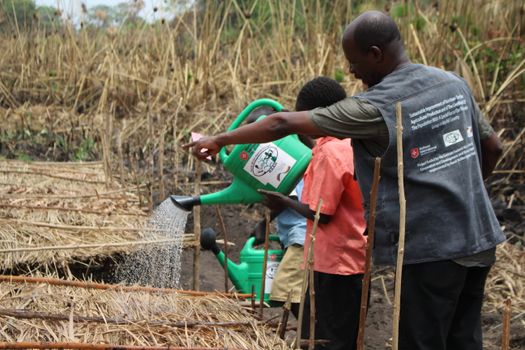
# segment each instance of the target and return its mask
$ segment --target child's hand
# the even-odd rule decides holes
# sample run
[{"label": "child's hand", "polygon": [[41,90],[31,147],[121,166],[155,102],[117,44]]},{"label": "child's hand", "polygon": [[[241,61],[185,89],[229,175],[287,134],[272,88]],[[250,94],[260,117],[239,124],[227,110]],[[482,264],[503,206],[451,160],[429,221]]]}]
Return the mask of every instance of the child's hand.
[{"label": "child's hand", "polygon": [[257,191],[266,197],[263,199],[262,203],[268,207],[272,211],[279,212],[283,211],[287,206],[288,208],[287,202],[289,198],[286,196],[278,192],[260,189]]},{"label": "child's hand", "polygon": [[260,245],[264,243],[265,242],[266,228],[266,220],[264,219],[258,223],[255,227],[253,231],[251,232],[250,237],[255,237],[254,245]]}]

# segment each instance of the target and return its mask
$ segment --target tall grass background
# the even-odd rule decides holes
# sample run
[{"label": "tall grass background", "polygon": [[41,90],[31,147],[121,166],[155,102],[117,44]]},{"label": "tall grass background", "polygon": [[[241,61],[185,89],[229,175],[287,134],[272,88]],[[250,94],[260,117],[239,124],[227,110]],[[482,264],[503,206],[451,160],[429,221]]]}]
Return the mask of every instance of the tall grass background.
[{"label": "tall grass background", "polygon": [[295,95],[302,84],[318,75],[327,75],[340,81],[351,95],[363,88],[348,72],[339,41],[345,26],[363,10],[376,9],[388,11],[400,26],[410,58],[414,61],[456,71],[468,81],[483,111],[505,143],[505,151],[492,182],[497,188],[511,182],[523,185],[524,173],[523,144],[525,129],[525,60],[523,46],[525,34],[525,2],[520,0],[364,1],[277,0],[204,0],[172,20],[102,29],[85,23],[78,27],[64,22],[57,16],[54,27],[40,25],[38,17],[33,18],[32,26],[21,27],[11,22],[11,30],[0,32],[0,152],[6,158],[104,161],[107,175],[146,186],[145,198],[151,202],[173,192],[187,191],[184,183],[192,180],[194,160],[179,147],[180,143],[188,139],[190,130],[212,135],[225,129],[250,100],[265,97],[276,99],[289,108],[293,108]]}]

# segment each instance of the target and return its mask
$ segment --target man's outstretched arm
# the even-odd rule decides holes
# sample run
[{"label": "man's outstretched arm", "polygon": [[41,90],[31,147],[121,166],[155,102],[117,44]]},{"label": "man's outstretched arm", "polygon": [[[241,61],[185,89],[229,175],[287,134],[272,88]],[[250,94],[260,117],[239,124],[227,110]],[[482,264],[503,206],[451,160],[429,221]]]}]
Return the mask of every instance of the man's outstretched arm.
[{"label": "man's outstretched arm", "polygon": [[258,122],[243,126],[230,132],[223,133],[213,136],[204,137],[196,141],[183,145],[184,148],[192,148],[192,153],[198,158],[202,160],[209,156],[217,154],[222,147],[232,144],[259,143],[274,141],[290,134],[301,134],[306,135],[321,136],[326,134],[311,120],[308,110],[303,112],[280,112],[271,115]]}]

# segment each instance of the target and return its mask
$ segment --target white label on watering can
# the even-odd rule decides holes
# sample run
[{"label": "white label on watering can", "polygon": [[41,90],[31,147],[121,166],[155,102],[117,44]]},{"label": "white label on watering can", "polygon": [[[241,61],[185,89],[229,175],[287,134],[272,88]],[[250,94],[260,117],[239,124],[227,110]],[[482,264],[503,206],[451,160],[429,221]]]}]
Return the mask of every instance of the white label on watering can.
[{"label": "white label on watering can", "polygon": [[258,146],[251,157],[245,165],[243,169],[263,184],[269,184],[276,188],[277,188],[297,161],[283,150],[273,143],[265,143]]},{"label": "white label on watering can", "polygon": [[278,269],[279,263],[278,261],[268,261],[267,266],[265,280],[265,289],[264,293],[266,294],[271,292],[271,289],[273,281]]}]

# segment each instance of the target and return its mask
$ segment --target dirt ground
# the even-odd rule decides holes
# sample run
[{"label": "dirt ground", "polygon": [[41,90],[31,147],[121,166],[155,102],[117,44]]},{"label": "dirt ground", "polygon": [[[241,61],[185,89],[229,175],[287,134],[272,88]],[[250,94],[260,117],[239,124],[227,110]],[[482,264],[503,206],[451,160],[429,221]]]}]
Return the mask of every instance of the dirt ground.
[{"label": "dirt ground", "polygon": [[[392,305],[394,284],[392,268],[379,268],[374,271],[372,284],[371,299],[366,329],[366,349],[373,350],[388,349],[392,330]],[[229,206],[219,206],[227,228],[228,240],[236,244],[228,248],[228,253],[234,261],[238,262],[239,254],[250,230],[261,216],[263,207],[257,204],[251,207],[228,205]],[[201,290],[211,291],[215,290],[224,291],[224,272],[213,254],[208,251],[201,251],[200,286]],[[484,349],[489,350],[501,349],[501,329],[502,317],[500,313],[488,313],[483,313]],[[182,259],[182,287],[186,289],[192,289],[193,271],[193,250],[186,250]],[[221,230],[216,215],[215,207],[201,206],[202,216],[202,228],[213,227],[222,238]],[[525,349],[525,334],[523,334],[523,327],[511,327],[511,349]],[[275,308],[265,311],[265,315],[278,315],[281,309]],[[186,232],[192,232],[193,228],[192,214],[189,216]],[[295,321],[291,315],[290,325],[295,325]],[[289,331],[287,337],[291,338],[295,332]]]}]

